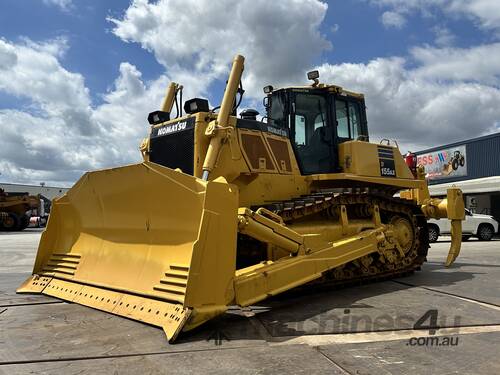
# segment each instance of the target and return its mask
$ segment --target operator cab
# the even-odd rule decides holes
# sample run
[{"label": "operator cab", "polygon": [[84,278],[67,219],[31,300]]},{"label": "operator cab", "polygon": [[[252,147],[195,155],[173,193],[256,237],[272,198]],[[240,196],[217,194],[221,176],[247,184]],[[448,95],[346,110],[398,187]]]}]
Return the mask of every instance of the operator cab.
[{"label": "operator cab", "polygon": [[267,122],[275,127],[286,129],[290,135],[290,138],[302,175],[339,172],[338,151],[338,145],[343,142],[353,140],[368,141],[368,133],[364,98],[363,95],[345,91],[341,87],[330,85],[319,84],[317,71],[308,73],[308,77],[316,82],[310,87],[294,87],[275,90],[270,86],[265,86],[264,91],[267,95],[264,102],[267,112]]}]

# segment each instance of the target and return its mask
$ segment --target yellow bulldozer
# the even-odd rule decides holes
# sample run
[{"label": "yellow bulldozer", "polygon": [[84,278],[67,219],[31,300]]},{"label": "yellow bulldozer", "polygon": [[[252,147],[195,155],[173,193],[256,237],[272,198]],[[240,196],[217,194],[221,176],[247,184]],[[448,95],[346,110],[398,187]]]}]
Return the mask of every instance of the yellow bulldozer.
[{"label": "yellow bulldozer", "polygon": [[[247,110],[236,116],[243,91],[241,82],[245,59],[237,54],[234,60],[220,107],[210,109],[207,99],[194,98],[185,102],[183,116],[178,101],[183,86],[176,83],[169,84],[161,110],[149,114],[150,135],[140,146],[144,161],[136,164],[86,173],[63,197],[54,200],[48,225],[41,238],[32,276],[21,285],[17,292],[41,293],[161,327],[171,343],[183,331],[188,331],[225,312],[230,305],[248,306],[295,287],[312,283],[330,283],[333,291],[338,284],[376,280],[404,275],[419,268],[425,260],[429,245],[426,218],[449,218],[452,223],[452,243],[446,264],[450,265],[459,254],[461,243],[461,221],[464,217],[464,205],[460,189],[450,188],[446,200],[430,198],[422,167],[406,162],[395,145],[369,143],[364,96],[334,85],[320,84],[318,71],[307,73],[312,85],[276,89],[264,87],[266,116],[257,120],[257,111]],[[175,103],[177,117],[172,116]]]}]

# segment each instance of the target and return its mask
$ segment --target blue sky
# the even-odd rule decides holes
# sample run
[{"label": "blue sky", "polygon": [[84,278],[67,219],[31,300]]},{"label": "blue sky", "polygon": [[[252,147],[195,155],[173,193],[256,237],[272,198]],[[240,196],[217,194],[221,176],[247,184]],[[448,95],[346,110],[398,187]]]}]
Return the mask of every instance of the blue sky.
[{"label": "blue sky", "polygon": [[117,75],[118,67],[122,61],[128,61],[140,67],[143,77],[148,80],[155,78],[163,72],[162,66],[145,50],[136,44],[124,42],[111,33],[112,24],[105,19],[111,15],[121,16],[131,2],[127,0],[95,1],[74,1],[68,11],[55,5],[48,5],[39,0],[8,0],[0,3],[0,32],[2,37],[11,41],[18,41],[25,37],[38,41],[54,39],[62,36],[68,38],[69,48],[61,62],[66,69],[81,73],[85,78],[86,84],[91,91],[95,104],[100,102],[100,93],[104,93],[113,82]]},{"label": "blue sky", "polygon": [[7,0],[0,3],[0,150],[0,179],[27,183],[42,180],[57,184],[71,184],[85,170],[141,160],[136,146],[147,133],[146,118],[148,112],[158,108],[164,88],[172,78],[186,86],[186,96],[206,96],[214,105],[219,101],[232,55],[243,52],[247,57],[244,83],[248,92],[244,106],[259,106],[263,84],[303,84],[307,69],[319,68],[322,80],[366,93],[371,138],[397,138],[405,149],[416,149],[498,131],[500,127],[499,90],[500,62],[500,4],[493,0],[355,0],[349,1],[289,0],[270,3],[265,1],[193,0],[130,1],[28,0],[21,1]]},{"label": "blue sky", "polygon": [[[37,0],[8,0],[0,3],[0,32],[2,37],[11,41],[17,41],[24,37],[37,41],[48,40],[63,36],[68,38],[70,46],[61,62],[68,70],[81,73],[85,78],[87,87],[91,90],[93,100],[96,105],[101,102],[100,94],[105,93],[116,77],[120,62],[127,61],[138,67],[145,81],[155,79],[165,70],[149,52],[136,43],[125,43],[111,32],[113,25],[106,17],[121,17],[130,4],[130,0],[90,1],[74,0],[67,10],[56,5]],[[469,20],[451,18],[436,24],[436,19],[414,14],[410,16],[406,26],[402,29],[384,27],[380,19],[384,9],[360,0],[331,0],[320,30],[333,43],[333,48],[316,57],[312,62],[321,63],[363,63],[378,57],[403,56],[407,54],[409,47],[427,43],[432,44],[435,38],[432,28],[439,24],[445,25],[457,37],[455,45],[463,48],[490,41],[492,36],[475,27]],[[10,97],[9,106],[17,101]],[[219,90],[223,89],[223,84],[214,86]],[[443,14],[438,14],[434,17],[439,18]]]},{"label": "blue sky", "polygon": [[337,0],[328,2],[330,6],[325,18],[325,22],[322,29],[326,34],[333,25],[339,25],[339,30],[330,37],[335,48],[326,55],[324,60],[333,63],[358,63],[367,62],[374,58],[380,57],[403,56],[407,54],[409,48],[416,45],[433,44],[436,37],[433,29],[440,26],[448,28],[452,34],[456,36],[455,47],[467,47],[488,41],[490,38],[488,34],[473,26],[472,22],[462,19],[454,19],[447,16],[438,8],[433,16],[424,17],[420,14],[414,13],[409,15],[405,26],[401,28],[385,27],[380,18],[387,8],[371,5],[366,1],[345,1]]}]

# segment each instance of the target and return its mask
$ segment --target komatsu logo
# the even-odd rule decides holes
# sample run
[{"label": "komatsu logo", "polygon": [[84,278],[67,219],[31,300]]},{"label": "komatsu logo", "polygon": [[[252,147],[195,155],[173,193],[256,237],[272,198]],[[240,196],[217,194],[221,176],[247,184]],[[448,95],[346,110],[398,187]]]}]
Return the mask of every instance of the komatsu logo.
[{"label": "komatsu logo", "polygon": [[157,134],[157,136],[161,136],[166,135],[180,131],[182,131],[186,129],[187,128],[187,124],[186,120],[181,122],[164,126],[158,129]]},{"label": "komatsu logo", "polygon": [[279,136],[286,137],[288,136],[286,130],[272,127],[268,126],[267,129],[267,131],[274,134]]}]

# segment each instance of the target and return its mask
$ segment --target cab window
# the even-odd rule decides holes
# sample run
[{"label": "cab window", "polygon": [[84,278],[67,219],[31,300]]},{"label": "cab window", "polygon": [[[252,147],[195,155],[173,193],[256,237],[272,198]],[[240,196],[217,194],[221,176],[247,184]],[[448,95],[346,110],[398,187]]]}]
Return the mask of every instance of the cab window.
[{"label": "cab window", "polygon": [[337,135],[339,138],[350,139],[357,139],[361,135],[363,135],[362,124],[360,113],[359,105],[358,103],[344,100],[338,100],[338,98],[335,102],[335,108],[337,124]]},{"label": "cab window", "polygon": [[349,107],[349,118],[350,138],[353,139],[357,139],[359,135],[361,135],[362,131],[361,130],[361,123],[360,119],[359,106],[357,103],[349,102],[348,109]]},{"label": "cab window", "polygon": [[336,100],[336,108],[337,130],[337,136],[340,138],[350,138],[349,131],[348,111],[347,106],[347,102],[338,100]]},{"label": "cab window", "polygon": [[295,141],[296,145],[305,146],[306,142],[306,119],[304,115],[295,114]]},{"label": "cab window", "polygon": [[325,124],[326,120],[325,119],[326,113],[324,113],[322,112],[317,115],[314,121],[314,130],[326,125]]}]

